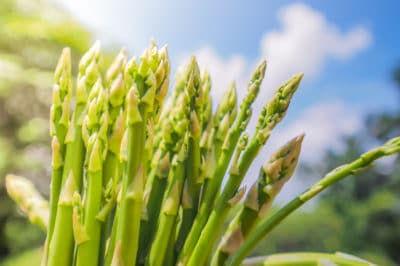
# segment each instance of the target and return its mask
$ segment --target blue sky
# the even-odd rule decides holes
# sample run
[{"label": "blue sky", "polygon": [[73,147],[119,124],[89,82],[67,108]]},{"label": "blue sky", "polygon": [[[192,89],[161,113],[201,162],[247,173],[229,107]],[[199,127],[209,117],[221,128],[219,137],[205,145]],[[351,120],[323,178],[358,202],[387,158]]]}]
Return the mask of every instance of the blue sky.
[{"label": "blue sky", "polygon": [[318,75],[314,76],[307,85],[308,89],[304,96],[296,100],[296,107],[303,108],[322,99],[336,96],[360,109],[392,108],[396,104],[389,73],[400,59],[398,48],[400,44],[400,36],[395,24],[400,24],[396,11],[400,8],[399,1],[380,1],[378,5],[373,1],[305,1],[301,2],[285,1],[252,1],[244,5],[242,1],[133,1],[121,0],[112,1],[76,0],[56,0],[70,9],[75,16],[97,32],[100,39],[104,42],[127,47],[132,53],[140,53],[147,45],[150,39],[154,37],[160,45],[168,42],[171,59],[178,58],[184,53],[189,54],[199,50],[203,47],[210,47],[221,58],[227,60],[234,55],[241,55],[249,61],[260,59],[260,41],[266,33],[282,29],[282,24],[279,18],[279,11],[291,5],[302,3],[320,14],[341,32],[345,33],[355,27],[364,27],[372,37],[370,43],[345,60],[330,57],[324,60]]},{"label": "blue sky", "polygon": [[[316,161],[327,147],[340,149],[340,137],[344,134],[352,134],[362,129],[362,118],[371,111],[396,109],[399,99],[391,79],[391,71],[400,61],[400,31],[399,1],[365,1],[361,0],[345,1],[249,1],[204,1],[136,1],[122,0],[106,1],[84,0],[54,0],[65,6],[74,16],[96,32],[99,39],[107,45],[126,47],[131,54],[140,54],[153,37],[159,45],[168,43],[171,60],[174,68],[193,54],[197,55],[201,67],[207,67],[211,73],[214,86],[213,96],[218,99],[231,80],[236,79],[239,95],[243,95],[247,79],[255,65],[261,58],[266,58],[269,64],[265,84],[255,107],[255,114],[272,94],[273,88],[297,72],[305,72],[304,81],[295,98],[285,121],[271,138],[271,143],[260,156],[255,165],[259,166],[272,150],[297,134],[305,132],[306,136],[302,152],[304,161]],[[249,180],[256,176],[256,167],[249,171]]]}]

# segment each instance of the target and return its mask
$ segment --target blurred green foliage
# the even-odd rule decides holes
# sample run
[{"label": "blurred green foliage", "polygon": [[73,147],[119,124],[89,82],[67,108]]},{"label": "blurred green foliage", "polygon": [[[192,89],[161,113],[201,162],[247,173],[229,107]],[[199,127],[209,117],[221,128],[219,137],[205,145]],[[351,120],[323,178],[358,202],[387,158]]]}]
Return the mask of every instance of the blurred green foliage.
[{"label": "blurred green foliage", "polygon": [[1,262],[0,261],[0,266],[17,266],[36,265],[40,265],[41,259],[42,251],[39,247],[35,249],[30,250],[17,255],[11,256],[5,260]]},{"label": "blurred green foliage", "polygon": [[29,222],[16,211],[15,206],[7,197],[4,186],[4,177],[6,173],[16,173],[32,178],[44,194],[48,193],[48,189],[50,169],[50,140],[48,130],[48,119],[54,68],[63,46],[70,46],[72,50],[73,62],[77,62],[82,53],[87,50],[91,42],[92,36],[87,30],[57,7],[44,0],[1,0],[0,11],[0,176],[0,260],[6,256],[42,243],[45,235],[36,228],[29,225]]}]

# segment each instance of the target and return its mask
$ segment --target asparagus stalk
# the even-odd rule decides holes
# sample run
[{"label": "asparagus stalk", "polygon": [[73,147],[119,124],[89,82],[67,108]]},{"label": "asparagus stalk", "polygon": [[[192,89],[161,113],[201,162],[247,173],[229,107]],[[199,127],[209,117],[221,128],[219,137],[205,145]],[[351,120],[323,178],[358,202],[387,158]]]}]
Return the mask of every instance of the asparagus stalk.
[{"label": "asparagus stalk", "polygon": [[234,253],[243,242],[259,221],[265,217],[275,197],[280,191],[283,186],[290,178],[293,174],[297,164],[301,148],[301,145],[304,135],[300,135],[287,143],[278,150],[272,156],[261,169],[259,178],[251,187],[243,204],[238,212],[233,219],[223,237],[212,259],[212,265],[223,265],[228,256]]},{"label": "asparagus stalk", "polygon": [[79,67],[78,83],[75,98],[76,106],[65,138],[66,148],[65,162],[63,169],[60,198],[59,198],[54,230],[49,246],[48,266],[70,266],[72,262],[74,246],[72,224],[72,214],[73,196],[74,192],[80,193],[82,185],[82,172],[85,153],[82,136],[82,118],[84,117],[86,110],[87,96],[99,76],[98,62],[100,51],[100,46],[97,42],[82,58]]},{"label": "asparagus stalk", "polygon": [[161,106],[168,87],[168,79],[165,74],[169,74],[169,64],[167,58],[166,50],[159,51],[153,42],[151,46],[141,57],[141,64],[136,66],[136,62],[132,61],[127,65],[126,73],[125,77],[129,85],[132,84],[127,95],[127,130],[128,142],[126,171],[123,177],[123,183],[117,233],[116,244],[121,246],[121,260],[124,265],[135,265],[138,247],[143,198],[143,193],[147,175],[148,153],[152,142],[151,137],[147,130],[148,126],[158,119]]},{"label": "asparagus stalk", "polygon": [[154,105],[154,122],[156,123],[158,122],[162,112],[164,104],[164,100],[167,94],[169,87],[170,64],[169,59],[168,53],[167,46],[163,46],[158,52],[158,64],[154,71],[155,75],[155,78],[157,86]]},{"label": "asparagus stalk", "polygon": [[73,256],[74,243],[72,222],[73,210],[73,195],[77,190],[74,177],[71,170],[71,174],[67,178],[62,187],[58,203],[58,209],[56,217],[55,230],[54,228],[53,236],[50,242],[48,258],[48,262],[47,262],[49,266],[62,265],[66,266],[71,265]]},{"label": "asparagus stalk", "polygon": [[175,251],[175,247],[176,231],[178,227],[178,220],[174,225],[171,231],[170,235],[170,239],[169,239],[165,257],[164,259],[163,266],[174,266],[176,261],[176,257],[177,253]]},{"label": "asparagus stalk", "polygon": [[[112,225],[111,234],[107,240],[105,244],[105,257],[103,263],[100,265],[115,265],[111,263],[116,263],[116,261],[120,263],[120,250],[121,248],[120,243],[116,243],[119,216],[120,208],[119,208],[121,201],[122,187],[121,183],[115,190],[111,188],[110,193],[111,198],[110,199],[111,201],[104,207],[106,212],[106,216],[108,215],[107,212],[114,207],[112,202],[116,201],[117,207],[115,210],[115,214],[112,220]],[[126,171],[127,153],[127,131],[126,129],[121,142],[121,148],[120,155],[119,159],[122,167],[122,175],[124,175],[124,171]],[[98,215],[99,220],[105,220],[101,217],[103,209]],[[106,207],[109,205],[109,208]]]},{"label": "asparagus stalk", "polygon": [[27,215],[31,223],[38,226],[43,230],[47,230],[49,226],[49,208],[48,203],[40,194],[29,180],[23,177],[14,175],[6,175],[6,186],[7,192],[10,196],[17,204],[22,211]]},{"label": "asparagus stalk", "polygon": [[184,196],[185,198],[182,202],[182,215],[177,246],[178,250],[180,250],[187,235],[190,229],[197,212],[201,189],[202,181],[200,178],[200,166],[201,160],[200,145],[200,141],[202,125],[202,111],[204,91],[207,88],[204,88],[210,80],[203,80],[203,84],[201,84],[199,67],[194,57],[192,57],[187,70],[187,82],[185,86],[185,92],[187,93],[190,100],[189,117],[190,124],[189,131],[188,156],[185,165],[185,173]]},{"label": "asparagus stalk", "polygon": [[170,96],[166,100],[160,113],[158,123],[155,123],[153,142],[153,152],[155,155],[158,149],[159,149],[161,144],[164,137],[163,129],[168,120],[169,122],[168,116],[170,116],[173,109],[178,103],[180,95],[182,95],[186,83],[186,79],[185,73],[181,73],[184,71],[178,71],[175,78],[175,85]]},{"label": "asparagus stalk", "polygon": [[203,133],[200,142],[201,161],[200,170],[200,177],[203,184],[202,187],[199,202],[199,208],[203,202],[205,193],[207,189],[210,177],[215,170],[217,162],[214,143],[212,142],[215,134],[212,127],[213,122],[211,120]]},{"label": "asparagus stalk", "polygon": [[64,142],[68,127],[69,121],[69,108],[72,95],[71,74],[71,56],[69,48],[64,48],[57,65],[55,73],[55,83],[53,87],[53,103],[50,112],[50,135],[53,136],[52,141],[52,175],[50,187],[50,208],[49,225],[47,233],[47,239],[50,240],[53,233],[57,209],[57,204],[61,188],[63,164],[64,164],[65,148]]},{"label": "asparagus stalk", "polygon": [[159,219],[157,231],[153,242],[152,243],[149,255],[149,265],[154,266],[159,266],[164,265],[164,260],[170,239],[176,225],[178,212],[180,206],[183,189],[185,178],[184,168],[186,159],[188,152],[188,135],[187,133],[182,144],[180,144],[181,148],[178,154],[174,155],[171,165],[171,169],[169,178],[168,187],[165,194]]},{"label": "asparagus stalk", "polygon": [[214,116],[213,131],[214,131],[213,140],[208,140],[215,145],[215,154],[216,158],[219,158],[222,149],[223,143],[228,133],[229,128],[230,128],[235,120],[237,112],[237,108],[236,107],[237,103],[237,99],[236,86],[234,82],[232,82],[229,88],[224,95],[220,105],[219,104],[216,112]]},{"label": "asparagus stalk", "polygon": [[[76,265],[98,265],[99,257],[100,240],[101,232],[101,224],[97,217],[101,207],[103,187],[103,165],[107,152],[108,115],[107,93],[103,87],[99,78],[94,86],[89,96],[89,102],[87,114],[83,122],[82,128],[86,149],[85,170],[85,180],[84,201],[83,206],[84,210],[83,225],[84,234],[87,236],[87,240],[77,244]],[[77,223],[73,226],[80,226]]]},{"label": "asparagus stalk", "polygon": [[201,80],[201,88],[203,96],[203,99],[202,104],[200,108],[201,119],[202,123],[202,127],[201,132],[205,132],[212,121],[212,102],[211,95],[210,93],[212,84],[210,75],[209,74],[207,70],[205,70]]},{"label": "asparagus stalk", "polygon": [[108,150],[106,159],[104,163],[104,184],[108,184],[109,180],[118,178],[119,174],[119,154],[122,137],[125,130],[125,122],[124,124],[125,117],[123,109],[125,93],[123,74],[127,59],[126,50],[122,49],[106,72],[105,82],[109,97],[108,98],[109,125],[108,130]]},{"label": "asparagus stalk", "polygon": [[[209,137],[212,133],[211,131],[213,127],[212,106],[212,101],[210,92],[211,88],[211,79],[207,71],[205,70],[202,80],[203,96],[203,103],[201,109],[202,118],[201,116],[202,125],[201,134],[199,145],[200,149],[200,158],[201,156],[200,165],[199,182],[203,184],[198,204],[200,207],[203,192],[206,185],[205,178],[206,170],[207,168],[206,163],[212,161],[214,165],[216,164],[214,155],[212,151],[212,143],[208,141],[213,136]],[[216,167],[212,167],[213,169]]]},{"label": "asparagus stalk", "polygon": [[[145,205],[144,214],[141,221],[139,241],[139,251],[137,263],[139,265],[144,265],[150,249],[151,243],[155,233],[158,219],[160,212],[163,197],[167,184],[167,178],[169,174],[171,162],[169,148],[162,148],[158,152],[159,156],[154,156],[158,163],[153,163],[154,167],[149,175],[148,185],[145,189],[144,196]],[[165,147],[165,145],[161,146]]]},{"label": "asparagus stalk", "polygon": [[[175,84],[171,94],[166,101],[164,106],[161,111],[160,116],[160,121],[162,122],[169,114],[173,108],[176,104],[176,102],[184,90],[186,82],[186,73],[183,68],[182,68],[177,71],[175,78]],[[160,129],[162,128],[162,124],[161,124],[157,127]]]},{"label": "asparagus stalk", "polygon": [[71,56],[69,48],[64,48],[57,65],[55,73],[55,83],[53,87],[53,103],[50,110],[50,134],[52,137],[52,170],[50,188],[50,209],[49,224],[46,237],[45,252],[41,263],[46,265],[49,246],[49,241],[51,240],[54,228],[57,210],[58,201],[61,188],[63,168],[65,153],[65,145],[64,143],[69,124],[69,108],[72,95],[71,68]]},{"label": "asparagus stalk", "polygon": [[204,182],[202,190],[202,194],[201,203],[202,203],[206,194],[210,180],[213,176],[217,164],[217,160],[220,156],[223,143],[228,133],[229,129],[232,125],[236,117],[237,111],[237,102],[236,87],[233,81],[230,86],[223,96],[222,100],[219,104],[210,124],[210,128],[202,137],[202,146],[206,149],[202,169],[202,178],[204,178]]},{"label": "asparagus stalk", "polygon": [[260,224],[251,232],[243,243],[228,259],[224,265],[239,265],[254,246],[274,228],[286,217],[305,203],[333,184],[349,176],[357,174],[365,170],[376,160],[382,157],[391,155],[400,152],[400,137],[397,137],[390,140],[383,145],[373,149],[363,154],[357,159],[350,163],[338,167],[330,172],[324,177],[287,204],[272,216],[260,222]]},{"label": "asparagus stalk", "polygon": [[217,166],[213,174],[213,176],[208,185],[207,190],[197,216],[189,233],[179,257],[179,264],[185,264],[189,258],[190,255],[198,240],[204,225],[206,223],[212,208],[216,196],[220,187],[234,150],[241,134],[245,129],[249,121],[251,114],[251,106],[257,96],[260,86],[265,74],[266,62],[262,61],[256,69],[249,83],[248,93],[241,104],[237,120],[234,125],[230,130],[224,142]]},{"label": "asparagus stalk", "polygon": [[[162,129],[163,121],[160,121],[160,117],[162,114],[164,103],[164,99],[168,91],[169,85],[169,81],[170,65],[168,55],[167,47],[165,46],[159,50],[157,55],[158,59],[158,66],[154,69],[155,77],[155,82],[157,87],[155,96],[154,101],[154,106],[153,117],[150,121],[148,128],[149,133],[147,137],[146,152],[150,158],[157,149],[160,142],[161,133]],[[148,160],[148,165],[145,166],[150,168],[150,160]]]},{"label": "asparagus stalk", "polygon": [[195,265],[202,264],[207,257],[222,227],[231,205],[230,201],[235,195],[249,167],[261,148],[268,139],[273,128],[284,118],[291,99],[298,87],[303,75],[296,75],[276,91],[272,100],[263,108],[257,125],[255,134],[249,144],[243,152],[240,160],[234,161],[231,167],[228,181],[216,203],[211,215],[204,228],[198,241],[188,262],[188,265]]},{"label": "asparagus stalk", "polygon": [[[126,171],[123,176],[123,189],[121,199],[119,217],[118,222],[116,244],[120,246],[120,257],[122,265],[134,265],[136,258],[136,254],[138,247],[139,224],[140,220],[144,181],[143,163],[145,136],[145,121],[147,117],[143,107],[139,108],[139,90],[136,85],[133,85],[127,96],[128,106],[128,143]],[[144,90],[142,77],[138,77],[138,82],[141,87],[140,90]]]},{"label": "asparagus stalk", "polygon": [[[102,209],[97,218],[103,222],[101,232],[100,250],[99,253],[104,255],[106,247],[107,239],[111,233],[115,210],[117,189],[121,174],[122,166],[119,159],[120,155],[120,148],[123,135],[126,128],[125,121],[126,117],[126,113],[124,110],[124,101],[126,93],[123,75],[127,60],[127,56],[125,48],[120,51],[108,69],[105,75],[105,84],[108,94],[108,108],[109,118],[107,148],[108,148],[106,157],[103,168],[103,183],[106,188],[104,192],[103,203]],[[104,257],[100,256],[99,261],[99,265],[103,265],[104,261]]]},{"label": "asparagus stalk", "polygon": [[183,92],[177,101],[177,103],[171,112],[170,118],[166,120],[163,130],[163,139],[157,156],[155,156],[153,164],[153,170],[148,181],[145,193],[146,204],[145,215],[142,220],[140,236],[140,254],[138,264],[144,264],[146,258],[147,258],[152,239],[156,231],[158,218],[160,213],[163,197],[167,184],[167,179],[170,169],[171,159],[179,150],[177,144],[181,142],[187,130],[188,126],[187,112],[188,98]]},{"label": "asparagus stalk", "polygon": [[68,128],[69,114],[69,108],[71,96],[71,69],[70,48],[64,48],[56,67],[55,76],[55,83],[53,86],[53,102],[50,111],[50,134],[52,137],[52,169],[50,189],[50,207],[49,226],[47,231],[45,255],[43,257],[43,263],[46,263],[48,251],[49,243],[53,233],[57,208],[57,204],[61,188],[63,164],[65,153],[65,146],[64,142],[66,133]]}]

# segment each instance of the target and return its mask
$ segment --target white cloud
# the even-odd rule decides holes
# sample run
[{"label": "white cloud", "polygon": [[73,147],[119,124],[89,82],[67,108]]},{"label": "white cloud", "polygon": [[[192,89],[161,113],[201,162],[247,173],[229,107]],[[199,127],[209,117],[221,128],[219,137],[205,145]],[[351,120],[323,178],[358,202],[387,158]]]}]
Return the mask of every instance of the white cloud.
[{"label": "white cloud", "polygon": [[[265,33],[260,42],[260,58],[266,58],[268,63],[266,80],[261,91],[260,98],[268,98],[272,93],[273,89],[293,75],[299,72],[305,73],[305,80],[310,80],[319,74],[327,63],[332,59],[346,60],[369,47],[372,41],[372,34],[364,26],[356,26],[343,33],[335,24],[328,21],[322,13],[304,4],[292,4],[281,9],[278,13],[278,19],[281,25],[281,29]],[[239,90],[239,95],[243,95],[246,82],[257,62],[246,60],[244,56],[234,55],[226,59],[219,56],[217,52],[210,47],[204,47],[194,52],[200,63],[201,67],[207,67],[211,73],[216,90],[215,97],[222,96],[221,92],[234,78],[237,82]],[[186,53],[186,62],[188,57]]]},{"label": "white cloud", "polygon": [[348,59],[368,47],[371,43],[372,37],[369,31],[364,26],[357,26],[352,28],[346,32],[341,32],[335,24],[329,22],[322,13],[315,10],[304,4],[293,4],[282,9],[279,13],[278,17],[282,26],[280,30],[269,32],[264,35],[261,42],[261,56],[268,59],[270,77],[274,86],[283,81],[296,72],[304,72],[307,78],[314,77],[320,73],[324,66],[331,58],[342,59]]}]

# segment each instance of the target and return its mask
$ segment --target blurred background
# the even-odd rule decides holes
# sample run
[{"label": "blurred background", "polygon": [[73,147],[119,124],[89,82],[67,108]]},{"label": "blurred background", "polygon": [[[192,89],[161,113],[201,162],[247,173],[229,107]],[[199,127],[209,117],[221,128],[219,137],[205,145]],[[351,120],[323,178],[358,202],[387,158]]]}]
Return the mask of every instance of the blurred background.
[{"label": "blurred background", "polygon": [[[153,37],[160,46],[168,43],[173,72],[193,54],[197,56],[201,68],[210,70],[213,83],[213,98],[216,103],[231,81],[236,80],[239,96],[246,91],[246,81],[255,65],[262,57],[268,60],[267,76],[255,108],[255,115],[271,95],[274,88],[297,72],[305,72],[304,81],[293,101],[285,122],[280,125],[246,177],[247,183],[255,179],[259,166],[273,150],[298,133],[306,132],[299,169],[291,182],[283,191],[276,204],[282,205],[335,166],[356,158],[362,152],[400,133],[400,35],[398,29],[400,22],[398,1],[333,1],[252,1],[246,5],[231,1],[134,1],[122,0],[106,1],[84,0],[1,0],[0,7],[0,265],[39,265],[40,247],[44,240],[44,232],[30,224],[7,196],[4,186],[4,178],[7,173],[21,174],[32,179],[44,195],[48,195],[50,164],[50,141],[48,131],[48,119],[54,68],[62,47],[71,46],[75,70],[80,56],[97,39],[101,40],[106,64],[122,45],[133,55],[139,55]],[[291,251],[341,251],[360,256],[382,265],[400,265],[400,157],[393,156],[381,162],[367,172],[338,184],[289,218],[258,246],[255,255]]]}]

